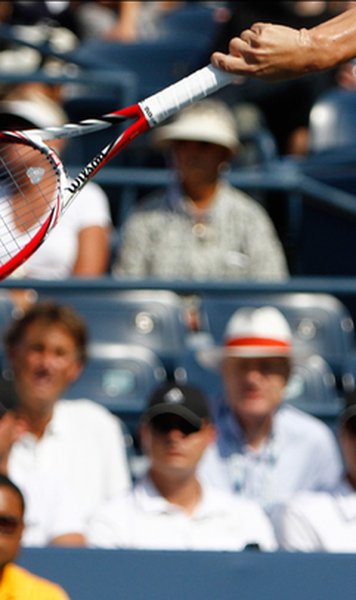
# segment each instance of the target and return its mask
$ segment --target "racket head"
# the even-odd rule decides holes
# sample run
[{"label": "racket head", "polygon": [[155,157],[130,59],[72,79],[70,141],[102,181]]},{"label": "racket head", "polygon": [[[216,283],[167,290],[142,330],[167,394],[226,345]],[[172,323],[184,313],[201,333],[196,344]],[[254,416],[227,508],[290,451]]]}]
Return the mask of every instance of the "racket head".
[{"label": "racket head", "polygon": [[63,167],[57,155],[38,139],[31,137],[23,132],[5,132],[0,134],[0,280],[8,276],[30,257],[43,242],[56,224],[61,213],[61,206],[62,190],[67,180]]}]

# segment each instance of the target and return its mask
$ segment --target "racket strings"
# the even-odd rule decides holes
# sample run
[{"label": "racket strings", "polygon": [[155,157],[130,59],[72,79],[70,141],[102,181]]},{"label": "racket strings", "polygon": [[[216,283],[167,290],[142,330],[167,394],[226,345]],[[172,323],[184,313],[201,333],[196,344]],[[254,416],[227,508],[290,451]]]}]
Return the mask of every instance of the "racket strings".
[{"label": "racket strings", "polygon": [[0,265],[4,264],[21,251],[46,221],[56,202],[57,192],[59,185],[56,169],[49,157],[38,148],[23,143],[1,142],[0,147],[0,201],[1,205],[0,218]]}]

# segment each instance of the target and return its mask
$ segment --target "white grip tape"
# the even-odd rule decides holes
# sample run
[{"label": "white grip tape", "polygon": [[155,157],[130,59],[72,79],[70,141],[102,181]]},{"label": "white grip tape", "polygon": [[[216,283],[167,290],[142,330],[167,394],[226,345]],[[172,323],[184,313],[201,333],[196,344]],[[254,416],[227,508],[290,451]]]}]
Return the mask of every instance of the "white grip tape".
[{"label": "white grip tape", "polygon": [[217,69],[211,65],[209,65],[195,72],[191,75],[185,78],[139,103],[140,108],[144,113],[151,128],[157,125],[185,107],[207,96],[221,88],[231,83],[239,77]]}]

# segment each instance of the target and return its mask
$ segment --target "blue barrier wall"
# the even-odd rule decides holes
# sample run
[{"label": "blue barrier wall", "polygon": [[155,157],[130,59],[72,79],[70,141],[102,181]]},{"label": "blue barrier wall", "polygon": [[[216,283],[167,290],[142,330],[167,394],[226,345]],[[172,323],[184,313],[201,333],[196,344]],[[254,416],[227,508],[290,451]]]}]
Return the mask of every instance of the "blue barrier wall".
[{"label": "blue barrier wall", "polygon": [[66,589],[72,600],[258,600],[335,600],[339,598],[354,598],[356,582],[355,555],[295,554],[282,553],[260,554],[253,551],[239,553],[219,552],[104,550],[58,548],[32,549],[28,548],[23,551],[18,563],[33,572],[58,582]]}]

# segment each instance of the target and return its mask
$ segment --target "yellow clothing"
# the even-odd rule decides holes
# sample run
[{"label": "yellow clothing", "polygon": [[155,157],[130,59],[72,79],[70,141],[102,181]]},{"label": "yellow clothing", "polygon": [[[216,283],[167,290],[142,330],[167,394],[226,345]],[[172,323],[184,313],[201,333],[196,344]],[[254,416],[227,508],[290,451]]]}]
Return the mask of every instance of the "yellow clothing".
[{"label": "yellow clothing", "polygon": [[59,585],[39,577],[20,567],[11,563],[4,567],[2,580],[0,584],[0,600],[69,600],[68,595]]}]

